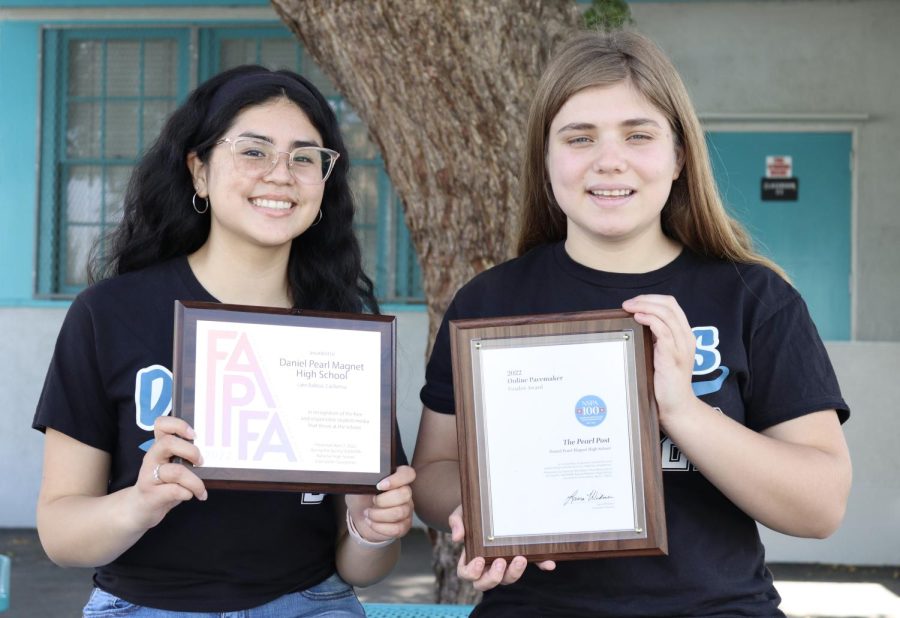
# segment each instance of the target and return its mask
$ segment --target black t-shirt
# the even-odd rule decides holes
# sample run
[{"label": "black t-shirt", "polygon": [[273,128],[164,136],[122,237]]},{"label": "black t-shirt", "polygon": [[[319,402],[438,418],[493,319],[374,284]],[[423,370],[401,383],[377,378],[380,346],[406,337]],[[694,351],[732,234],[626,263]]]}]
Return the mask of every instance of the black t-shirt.
[{"label": "black t-shirt", "polygon": [[[207,502],[191,500],[174,507],[165,518],[110,564],[97,568],[94,579],[99,587],[130,602],[168,610],[216,612],[252,608],[289,592],[313,587],[335,572],[336,521],[334,496],[306,493],[210,490]],[[174,300],[216,302],[195,278],[184,257],[100,282],[81,293],[71,305],[60,332],[33,424],[36,429],[52,428],[111,455],[109,493],[133,485],[152,436],[154,418],[171,411]],[[406,462],[398,437],[398,461]]]},{"label": "black t-shirt", "polygon": [[[437,335],[420,397],[425,406],[437,412],[453,414],[454,406],[448,325],[454,319],[551,313],[621,308],[623,301],[641,294],[673,295],[685,312],[697,340],[693,381],[694,391],[703,401],[756,432],[811,412],[835,408],[842,423],[849,415],[827,354],[800,295],[772,271],[760,266],[705,259],[686,250],[662,269],[638,275],[596,271],[573,261],[560,243],[538,247],[521,257],[480,274],[461,289],[449,307]],[[755,521],[719,492],[684,456],[667,437],[660,436],[669,549],[669,556],[558,562],[556,571],[544,572],[531,565],[518,583],[489,590],[473,616],[780,616],[779,597],[772,584]]]}]

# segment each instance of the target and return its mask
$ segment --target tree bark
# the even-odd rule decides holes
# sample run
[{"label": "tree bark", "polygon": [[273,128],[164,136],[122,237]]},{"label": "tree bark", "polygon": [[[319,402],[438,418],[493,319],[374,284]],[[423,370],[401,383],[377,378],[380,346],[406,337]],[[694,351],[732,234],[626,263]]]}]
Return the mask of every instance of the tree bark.
[{"label": "tree bark", "polygon": [[[527,110],[534,87],[554,44],[578,24],[578,10],[570,0],[271,0],[277,12],[367,125],[372,138],[380,149],[389,175],[404,204],[405,219],[420,261],[429,318],[429,347],[445,310],[456,290],[477,273],[512,256],[518,221],[517,184]],[[451,546],[448,535],[437,535],[435,554],[439,602],[468,603],[476,599],[472,586],[460,586],[455,575],[459,549]]]}]

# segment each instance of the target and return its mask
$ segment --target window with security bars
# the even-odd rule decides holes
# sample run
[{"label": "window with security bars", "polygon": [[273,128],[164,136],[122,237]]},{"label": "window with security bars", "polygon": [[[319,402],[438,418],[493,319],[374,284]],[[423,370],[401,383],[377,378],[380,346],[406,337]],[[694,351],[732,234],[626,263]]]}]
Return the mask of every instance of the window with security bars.
[{"label": "window with security bars", "polygon": [[[152,30],[136,31],[116,30],[101,32],[73,30],[46,31],[42,119],[38,291],[43,296],[71,296],[85,286],[88,256],[94,244],[120,221],[124,193],[132,167],[187,90],[186,69],[186,32]],[[96,249],[103,253],[102,243]]]},{"label": "window with security bars", "polygon": [[[227,28],[111,29],[47,29],[44,39],[44,88],[42,122],[40,235],[37,283],[38,294],[47,297],[71,297],[86,285],[87,261],[92,247],[102,254],[104,235],[120,221],[125,187],[134,164],[156,136],[168,115],[186,96],[192,85],[188,76],[195,73],[200,82],[221,71],[245,63],[261,64],[271,69],[288,68],[309,77],[327,97],[337,115],[351,158],[351,181],[357,204],[356,229],[361,245],[366,271],[375,279],[377,297],[386,302],[420,302],[423,298],[420,269],[403,220],[402,206],[389,181],[381,159],[364,124],[290,34],[282,28]],[[199,41],[196,67],[189,65],[190,41]]]}]

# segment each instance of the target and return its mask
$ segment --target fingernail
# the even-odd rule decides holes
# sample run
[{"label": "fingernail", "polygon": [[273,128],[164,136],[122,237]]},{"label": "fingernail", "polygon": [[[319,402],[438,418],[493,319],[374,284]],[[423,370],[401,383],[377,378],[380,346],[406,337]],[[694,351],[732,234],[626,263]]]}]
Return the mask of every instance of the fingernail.
[{"label": "fingernail", "polygon": [[200,497],[199,499],[202,501],[206,501],[208,497],[208,492],[204,491]]},{"label": "fingernail", "polygon": [[363,511],[363,515],[367,522],[369,519],[369,510],[368,508]]},{"label": "fingernail", "polygon": [[390,487],[390,482],[386,479],[382,479],[377,485],[376,483],[376,488],[380,491],[382,491]]},{"label": "fingernail", "polygon": [[186,431],[186,435],[188,439],[194,439],[196,436],[195,432],[193,428],[189,426]]}]

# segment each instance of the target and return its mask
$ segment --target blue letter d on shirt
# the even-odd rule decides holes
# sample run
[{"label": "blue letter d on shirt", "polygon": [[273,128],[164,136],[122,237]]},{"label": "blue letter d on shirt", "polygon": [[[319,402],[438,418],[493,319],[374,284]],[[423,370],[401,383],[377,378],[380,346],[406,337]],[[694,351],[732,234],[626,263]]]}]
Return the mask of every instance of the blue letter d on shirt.
[{"label": "blue letter d on shirt", "polygon": [[[170,413],[172,408],[172,374],[168,369],[160,365],[153,365],[137,371],[135,383],[135,397],[136,423],[141,429],[152,431],[156,418]],[[144,451],[149,449],[153,442],[153,438],[139,446]]]}]

